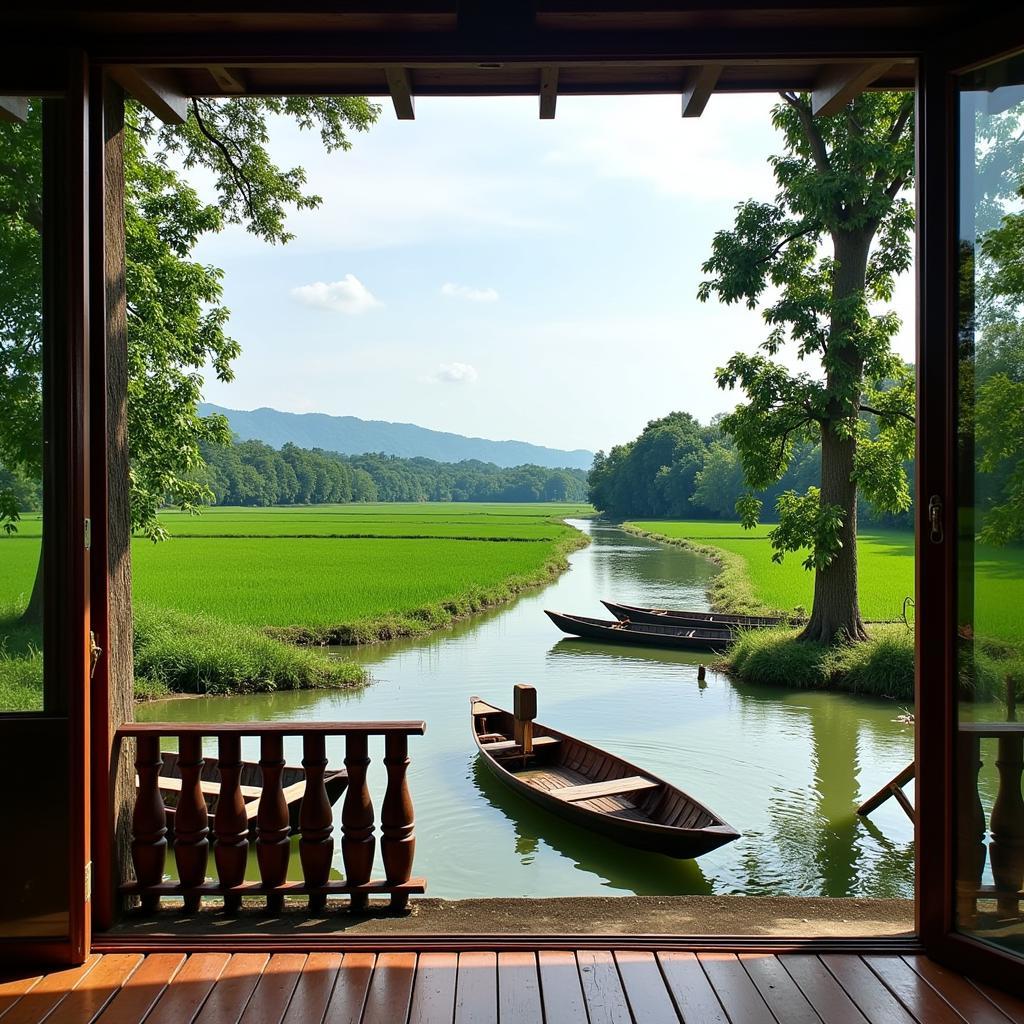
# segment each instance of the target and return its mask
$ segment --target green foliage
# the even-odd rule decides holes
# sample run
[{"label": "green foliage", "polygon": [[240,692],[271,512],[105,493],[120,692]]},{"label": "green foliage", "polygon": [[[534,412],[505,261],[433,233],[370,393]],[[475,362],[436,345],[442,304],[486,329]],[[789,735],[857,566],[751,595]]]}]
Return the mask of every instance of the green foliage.
[{"label": "green foliage", "polygon": [[[891,300],[895,278],[910,267],[913,206],[901,193],[910,185],[913,168],[912,94],[865,93],[832,118],[813,118],[808,97],[787,93],[773,111],[773,122],[784,138],[784,153],[771,158],[779,191],[774,203],[745,202],[739,205],[732,229],[716,233],[697,297],[757,307],[769,296],[762,313],[769,332],[759,354],[735,354],[715,375],[721,389],[742,391],[746,400],[721,421],[722,430],[734,440],[747,485],[756,492],[781,481],[800,445],[826,433],[857,444],[852,476],[876,508],[899,513],[909,508],[910,494],[904,468],[913,446],[913,393],[910,375],[891,351],[890,342],[900,325],[894,312],[872,312],[872,304]],[[780,526],[772,535],[776,559],[788,551],[810,548],[805,567],[823,572],[837,554],[839,526],[852,516],[853,507],[838,507],[813,487],[801,493],[785,491],[775,504]],[[777,356],[788,345],[815,367],[794,374]],[[745,524],[754,525],[759,509],[747,500],[740,508]],[[873,416],[871,427],[861,419],[866,413]],[[816,515],[811,506],[819,500],[823,506]],[[831,256],[821,252],[831,242]]]}]

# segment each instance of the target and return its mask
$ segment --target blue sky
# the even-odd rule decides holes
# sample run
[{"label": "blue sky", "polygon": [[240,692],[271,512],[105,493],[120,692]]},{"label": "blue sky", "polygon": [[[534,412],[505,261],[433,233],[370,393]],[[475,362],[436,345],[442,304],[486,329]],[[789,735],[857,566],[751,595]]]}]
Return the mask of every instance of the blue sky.
[{"label": "blue sky", "polygon": [[[272,150],[281,164],[306,167],[310,188],[325,198],[320,210],[293,214],[288,225],[297,237],[285,247],[270,247],[234,228],[204,242],[198,256],[225,269],[225,300],[232,312],[230,331],[244,347],[232,384],[207,380],[205,399],[238,409],[261,406],[399,421],[495,439],[513,438],[562,448],[606,448],[634,437],[648,420],[682,408],[705,420],[735,404],[737,397],[717,390],[711,374],[737,349],[752,350],[766,334],[758,313],[695,300],[713,232],[730,225],[734,204],[748,197],[769,199],[775,191],[766,158],[779,147],[768,117],[772,96],[714,97],[701,119],[681,119],[679,97],[561,97],[555,121],[539,121],[536,98],[417,99],[415,122],[398,122],[386,100],[377,126],[354,138],[350,152],[324,155],[316,135],[275,123]],[[902,281],[894,303],[907,321],[897,346],[908,359],[912,352],[912,283]]]}]

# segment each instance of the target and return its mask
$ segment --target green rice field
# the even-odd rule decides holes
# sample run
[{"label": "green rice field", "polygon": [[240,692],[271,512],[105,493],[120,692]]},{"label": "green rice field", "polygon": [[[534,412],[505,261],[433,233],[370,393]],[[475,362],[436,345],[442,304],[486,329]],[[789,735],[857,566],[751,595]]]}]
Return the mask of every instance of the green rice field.
[{"label": "green rice field", "polygon": [[[745,573],[758,601],[767,607],[787,611],[811,607],[813,595],[813,574],[802,567],[803,555],[788,553],[781,565],[771,560],[772,550],[767,536],[773,527],[766,523],[745,531],[738,523],[694,521],[637,521],[626,526],[673,540],[714,547],[740,557],[745,564]],[[870,619],[894,619],[901,615],[904,598],[914,594],[914,537],[912,531],[862,530],[858,539],[861,614]],[[976,627],[977,634],[1019,640],[1022,632],[1020,608],[1024,607],[1024,549],[1017,547],[998,548],[988,545],[976,546]]]},{"label": "green rice field", "polygon": [[[134,596],[144,608],[201,613],[229,622],[266,627],[298,627],[318,631],[391,617],[413,617],[439,625],[444,619],[500,601],[556,572],[566,551],[579,544],[581,534],[557,520],[592,511],[577,505],[480,505],[453,503],[322,506],[314,508],[210,508],[197,517],[170,511],[161,517],[171,539],[157,544],[140,537],[133,542]],[[40,524],[37,518],[22,520],[17,534],[0,540],[0,605],[20,605],[27,601],[38,557]],[[406,631],[392,620],[387,634]]]}]

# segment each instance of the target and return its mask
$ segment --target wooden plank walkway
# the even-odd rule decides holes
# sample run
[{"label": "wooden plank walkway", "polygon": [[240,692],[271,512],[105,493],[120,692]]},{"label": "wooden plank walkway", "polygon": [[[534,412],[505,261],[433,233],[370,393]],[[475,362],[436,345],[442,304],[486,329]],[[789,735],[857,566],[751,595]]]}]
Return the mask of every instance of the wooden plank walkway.
[{"label": "wooden plank walkway", "polygon": [[254,953],[178,953],[93,955],[82,967],[40,975],[22,973],[0,976],[0,1024],[337,1024],[877,1024],[1024,1024],[1024,1003],[915,955],[697,953],[676,951],[546,950],[506,952]]}]

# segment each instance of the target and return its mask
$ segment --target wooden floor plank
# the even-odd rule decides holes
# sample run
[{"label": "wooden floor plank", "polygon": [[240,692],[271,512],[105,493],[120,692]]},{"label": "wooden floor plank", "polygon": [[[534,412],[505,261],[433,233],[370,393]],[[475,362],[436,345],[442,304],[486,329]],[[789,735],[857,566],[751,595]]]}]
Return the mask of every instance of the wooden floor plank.
[{"label": "wooden floor plank", "polygon": [[538,963],[545,1020],[551,1024],[588,1024],[587,1016],[576,956],[572,951],[539,951]]},{"label": "wooden floor plank", "polygon": [[46,1019],[47,1024],[90,1024],[117,993],[122,986],[140,966],[145,958],[142,954],[113,954],[103,956],[99,963],[85,976],[81,982],[54,1010]]},{"label": "wooden floor plank", "polygon": [[192,1024],[201,1007],[232,957],[225,953],[197,953],[190,956],[171,981],[147,1019],[145,1024]]},{"label": "wooden floor plank", "polygon": [[303,968],[284,1019],[284,1024],[320,1024],[324,1016],[331,997],[342,961],[341,953],[325,952],[316,952],[309,955]]},{"label": "wooden floor plank", "polygon": [[362,1020],[362,1024],[405,1024],[408,1015],[415,976],[417,957],[415,953],[399,952],[388,952],[378,954],[366,999]]},{"label": "wooden floor plank", "polygon": [[5,1015],[22,996],[27,994],[43,979],[43,975],[30,973],[19,977],[10,978],[0,983],[0,1019]]},{"label": "wooden floor plank", "polygon": [[426,952],[419,955],[408,1024],[451,1024],[454,1016],[458,959],[457,953],[437,952]]},{"label": "wooden floor plank", "polygon": [[261,974],[257,986],[242,1015],[241,1024],[282,1024],[283,1020],[307,959],[307,954],[279,953],[272,956]]},{"label": "wooden floor plank", "polygon": [[1010,1024],[1010,1019],[961,975],[922,956],[904,956],[904,961],[922,978],[942,995],[958,1013],[972,1024]]},{"label": "wooden floor plank", "polygon": [[847,954],[825,954],[820,957],[822,962],[871,1024],[913,1024],[914,1019],[860,957]]},{"label": "wooden floor plank", "polygon": [[969,983],[993,1003],[1015,1024],[1024,1024],[1024,1002],[1018,998],[971,979]]},{"label": "wooden floor plank", "polygon": [[866,956],[864,960],[915,1018],[922,1024],[964,1024],[964,1019],[925,981],[898,955]]},{"label": "wooden floor plank", "polygon": [[195,1020],[197,1024],[238,1024],[248,1002],[259,981],[260,976],[270,958],[266,953],[235,954],[231,958]]},{"label": "wooden floor plank", "polygon": [[497,965],[498,987],[498,1017],[500,1024],[539,1024],[543,1019],[538,968],[536,954],[531,951],[500,952]]},{"label": "wooden floor plank", "polygon": [[700,953],[698,959],[729,1019],[734,1024],[776,1024],[776,1020],[748,974],[735,954]]},{"label": "wooden floor plank", "polygon": [[495,953],[485,952],[459,953],[455,1015],[454,1024],[497,1024],[497,958]]},{"label": "wooden floor plank", "polygon": [[787,1024],[821,1024],[821,1019],[777,957],[773,955],[753,954],[741,954],[739,959],[767,1005],[778,1021],[783,1021]]},{"label": "wooden floor plank", "polygon": [[184,953],[149,954],[127,980],[98,1018],[100,1024],[138,1024],[145,1019],[185,961],[186,957]]},{"label": "wooden floor plank", "polygon": [[358,1024],[361,1018],[376,960],[376,955],[372,953],[346,953],[343,957],[324,1019],[326,1024]]},{"label": "wooden floor plank", "polygon": [[780,961],[825,1024],[866,1024],[866,1019],[847,994],[817,956],[805,954],[786,954],[779,957]]},{"label": "wooden floor plank", "polygon": [[635,1020],[650,1024],[679,1024],[680,1019],[654,954],[650,952],[630,951],[615,951],[614,955],[629,1006]]},{"label": "wooden floor plank", "polygon": [[610,951],[592,950],[582,950],[577,953],[584,996],[591,1024],[631,1024],[632,1019],[613,955]]},{"label": "wooden floor plank", "polygon": [[676,951],[661,951],[656,956],[676,1007],[685,1022],[699,1022],[703,1024],[729,1024],[728,1018],[695,953]]},{"label": "wooden floor plank", "polygon": [[100,955],[92,955],[80,966],[47,974],[24,996],[8,1009],[3,1018],[5,1024],[37,1024],[78,985],[94,969],[101,959]]}]

